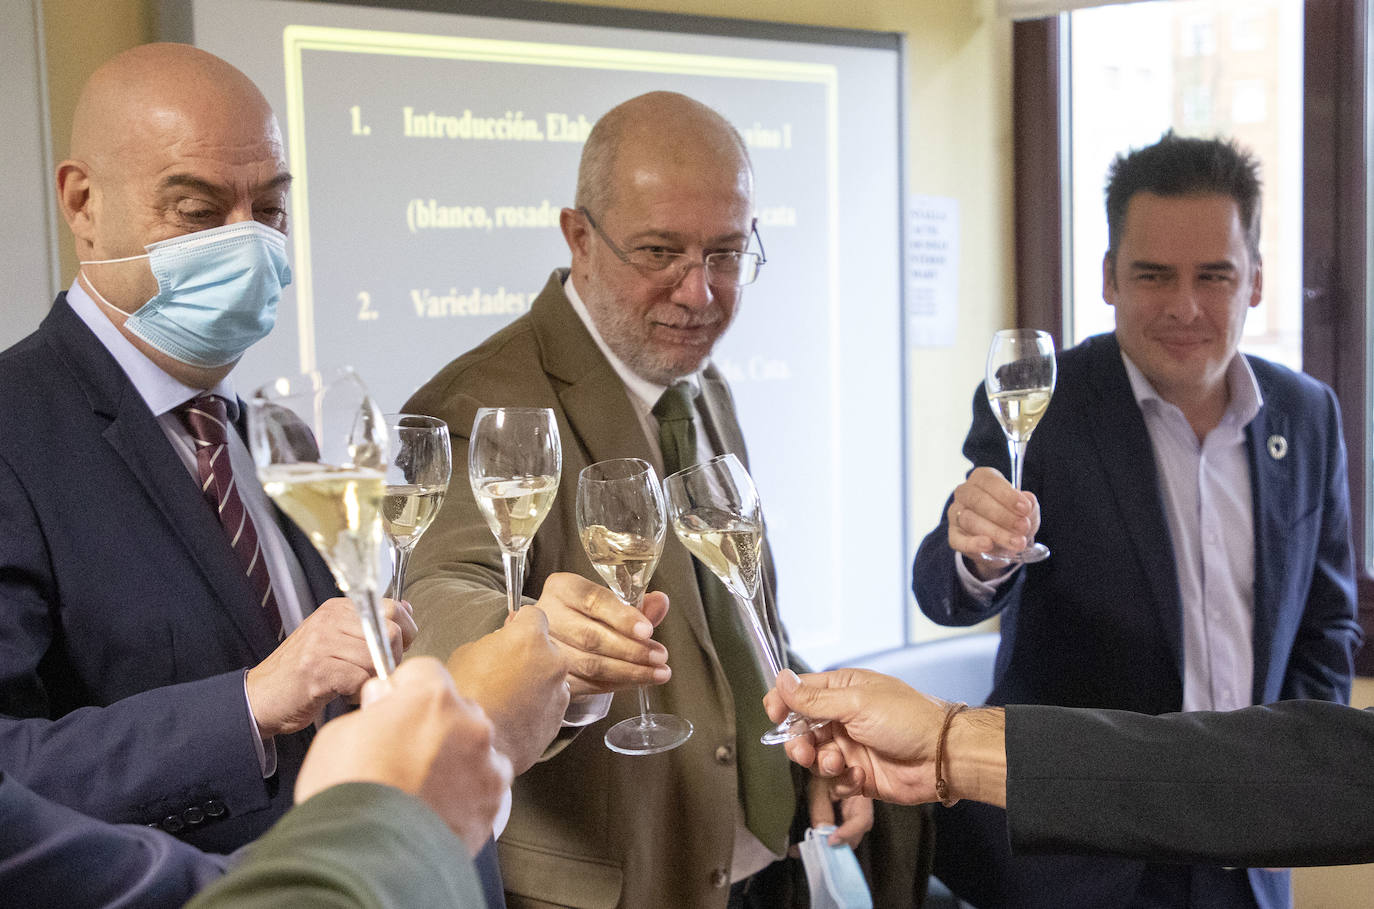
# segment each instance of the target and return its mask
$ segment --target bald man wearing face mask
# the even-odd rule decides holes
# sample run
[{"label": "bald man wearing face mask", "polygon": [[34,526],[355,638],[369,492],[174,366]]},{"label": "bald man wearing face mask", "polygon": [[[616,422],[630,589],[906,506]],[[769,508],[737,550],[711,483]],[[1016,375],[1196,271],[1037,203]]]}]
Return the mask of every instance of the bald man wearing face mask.
[{"label": "bald man wearing face mask", "polygon": [[[0,675],[0,754],[7,772],[41,794],[104,820],[158,825],[203,848],[230,851],[264,831],[286,808],[314,720],[332,699],[355,694],[371,673],[358,622],[310,545],[264,496],[241,437],[242,415],[229,373],[247,348],[271,331],[281,290],[291,279],[285,251],[287,173],[277,123],[263,96],[241,72],[205,52],[181,45],[147,45],[122,54],[96,71],[81,95],[73,123],[70,156],[56,169],[58,199],[82,264],[77,278],[35,333],[0,356]],[[392,603],[389,633],[398,655],[415,631],[407,607]],[[203,475],[199,448],[216,457]],[[232,531],[220,518],[221,508],[236,514]]]},{"label": "bald man wearing face mask", "polygon": [[[95,72],[77,104],[69,156],[56,170],[59,205],[74,238],[81,271],[35,333],[0,356],[0,768],[38,794],[106,821],[156,825],[207,851],[230,852],[263,832],[289,808],[296,774],[325,705],[356,695],[373,672],[359,621],[309,542],[265,497],[242,437],[244,415],[228,375],[245,350],[271,331],[281,291],[291,278],[285,255],[287,171],[277,122],[262,94],[239,70],[209,54],[186,45],[153,44],[122,53]],[[546,638],[508,661],[547,701],[563,693],[563,661]],[[407,604],[388,603],[387,633],[397,659],[416,631]]]}]

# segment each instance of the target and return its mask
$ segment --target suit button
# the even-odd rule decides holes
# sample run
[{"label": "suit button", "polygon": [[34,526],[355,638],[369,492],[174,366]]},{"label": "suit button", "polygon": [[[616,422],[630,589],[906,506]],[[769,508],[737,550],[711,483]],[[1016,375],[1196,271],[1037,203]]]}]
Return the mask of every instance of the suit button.
[{"label": "suit button", "polygon": [[711,886],[718,889],[723,888],[729,884],[729,874],[727,870],[723,868],[718,868],[711,872]]},{"label": "suit button", "polygon": [[184,824],[181,818],[176,815],[169,815],[162,820],[161,826],[164,831],[175,834],[184,828]]},{"label": "suit button", "polygon": [[726,766],[732,762],[734,754],[734,748],[730,745],[727,744],[718,746],[715,750],[715,758],[718,763]]},{"label": "suit button", "polygon": [[193,806],[186,809],[182,812],[182,820],[189,825],[196,825],[202,823],[205,818],[205,814],[201,808]]},{"label": "suit button", "polygon": [[204,804],[203,809],[206,815],[211,818],[218,818],[226,813],[225,807],[221,801],[212,799]]}]

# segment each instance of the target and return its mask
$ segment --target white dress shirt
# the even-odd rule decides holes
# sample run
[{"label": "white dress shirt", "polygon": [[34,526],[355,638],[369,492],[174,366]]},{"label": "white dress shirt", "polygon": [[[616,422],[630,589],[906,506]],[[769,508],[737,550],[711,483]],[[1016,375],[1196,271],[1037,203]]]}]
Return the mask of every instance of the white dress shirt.
[{"label": "white dress shirt", "polygon": [[1254,524],[1251,478],[1244,428],[1257,416],[1263,403],[1259,387],[1245,357],[1237,353],[1226,371],[1229,402],[1219,424],[1200,441],[1180,408],[1162,399],[1125,353],[1121,355],[1149,434],[1174,555],[1183,614],[1184,710],[1230,710],[1252,705],[1254,663],[1253,642]]}]

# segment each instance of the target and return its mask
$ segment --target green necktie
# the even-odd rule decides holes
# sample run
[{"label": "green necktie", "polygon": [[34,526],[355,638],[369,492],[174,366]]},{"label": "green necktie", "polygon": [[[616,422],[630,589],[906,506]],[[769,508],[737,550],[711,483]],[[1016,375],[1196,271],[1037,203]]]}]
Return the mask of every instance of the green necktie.
[{"label": "green necktie", "polygon": [[[780,746],[764,746],[759,737],[772,726],[760,702],[768,689],[748,642],[749,632],[738,612],[734,596],[699,560],[693,559],[712,642],[730,684],[735,705],[739,783],[747,827],[776,855],[784,852],[796,803],[788,762]],[[697,391],[690,383],[680,382],[666,389],[652,411],[658,422],[665,475],[697,463],[693,400]]]}]

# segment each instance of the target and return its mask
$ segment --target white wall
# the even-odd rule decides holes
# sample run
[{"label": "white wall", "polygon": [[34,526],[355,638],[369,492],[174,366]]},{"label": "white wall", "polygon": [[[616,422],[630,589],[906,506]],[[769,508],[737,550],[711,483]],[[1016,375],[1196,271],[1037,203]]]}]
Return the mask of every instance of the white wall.
[{"label": "white wall", "polygon": [[0,318],[0,349],[6,348],[35,328],[49,307],[58,285],[50,154],[48,150],[46,71],[42,40],[40,0],[11,0],[0,7],[0,122],[5,128],[0,130],[0,208],[0,255],[5,263],[0,272],[4,277],[4,318]]}]

